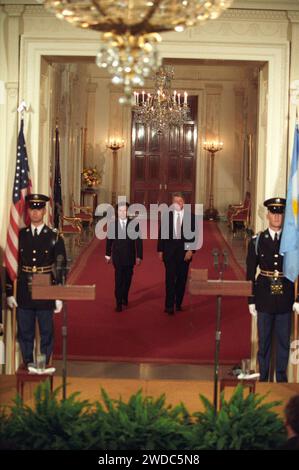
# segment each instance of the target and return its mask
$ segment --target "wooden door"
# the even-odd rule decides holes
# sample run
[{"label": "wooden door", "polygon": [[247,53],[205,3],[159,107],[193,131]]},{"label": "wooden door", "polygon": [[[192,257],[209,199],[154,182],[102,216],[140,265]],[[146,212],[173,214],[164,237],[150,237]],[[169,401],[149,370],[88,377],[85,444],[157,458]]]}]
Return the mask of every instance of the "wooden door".
[{"label": "wooden door", "polygon": [[173,193],[179,191],[183,193],[187,203],[194,203],[195,193],[196,152],[197,132],[197,97],[193,96],[188,98],[190,109],[190,115],[188,121],[180,127],[174,127],[160,135],[152,129],[143,125],[136,120],[134,114],[132,118],[132,147],[131,170],[131,202],[144,204],[147,208],[151,204],[164,202],[170,205]]}]

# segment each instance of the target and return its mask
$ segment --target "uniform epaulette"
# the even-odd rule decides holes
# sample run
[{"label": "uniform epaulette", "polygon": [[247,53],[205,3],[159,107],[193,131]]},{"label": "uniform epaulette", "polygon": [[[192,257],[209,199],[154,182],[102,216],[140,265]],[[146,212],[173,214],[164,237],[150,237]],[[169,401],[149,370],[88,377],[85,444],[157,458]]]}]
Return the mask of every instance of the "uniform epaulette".
[{"label": "uniform epaulette", "polygon": [[261,231],[257,232],[254,236],[253,234],[252,239],[255,239],[260,236],[263,232],[264,231]]}]

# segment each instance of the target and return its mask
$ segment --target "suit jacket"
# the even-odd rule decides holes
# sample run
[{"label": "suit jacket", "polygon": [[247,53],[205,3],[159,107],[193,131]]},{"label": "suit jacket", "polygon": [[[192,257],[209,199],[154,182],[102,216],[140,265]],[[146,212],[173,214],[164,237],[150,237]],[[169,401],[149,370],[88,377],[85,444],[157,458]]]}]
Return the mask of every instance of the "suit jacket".
[{"label": "suit jacket", "polygon": [[107,232],[106,245],[106,256],[112,256],[112,260],[115,267],[128,266],[133,266],[136,262],[136,258],[143,259],[143,244],[139,224],[135,225],[132,223],[134,219],[127,218],[126,232],[123,232],[119,219],[117,219],[109,224]]},{"label": "suit jacket", "polygon": [[[183,220],[181,226],[181,238],[179,239],[176,238],[174,232],[174,214],[172,211],[163,215],[162,215],[158,238],[157,251],[163,253],[163,258],[165,262],[175,257],[183,260],[186,252],[192,249],[193,253],[195,252],[194,248],[191,244],[195,242],[195,235],[192,235],[188,238],[184,232],[184,219],[186,222],[186,217],[190,217],[190,227],[192,232],[194,233],[196,229],[196,220],[194,214],[186,211],[185,208]],[[162,236],[163,232],[164,234],[168,233],[168,238],[163,240]]]},{"label": "suit jacket", "polygon": [[262,270],[269,271],[273,271],[277,270],[283,272],[283,257],[279,253],[280,240],[277,246],[272,239],[268,229],[260,233],[259,237],[254,236],[249,243],[246,262],[247,266],[247,280],[251,280],[253,284],[252,294],[249,298],[247,302],[255,304],[257,311],[269,313],[286,313],[292,311],[292,305],[295,299],[294,290],[294,284],[285,277],[279,278],[283,286],[283,294],[275,295],[271,294],[271,277],[262,276],[260,273],[256,280],[256,273],[258,265]]},{"label": "suit jacket", "polygon": [[[51,300],[32,300],[31,293],[31,286],[33,273],[29,273],[22,271],[23,266],[33,267],[34,266],[39,267],[52,266],[52,271],[51,275],[53,284],[61,283],[62,277],[62,273],[56,271],[57,260],[58,256],[62,256],[62,266],[66,264],[66,253],[63,239],[57,230],[44,225],[40,233],[37,237],[32,236],[31,226],[19,230],[19,255],[17,285],[17,303],[20,308],[29,309],[51,310],[55,308],[55,301]],[[13,296],[13,284],[7,273],[6,278],[6,296]]]}]

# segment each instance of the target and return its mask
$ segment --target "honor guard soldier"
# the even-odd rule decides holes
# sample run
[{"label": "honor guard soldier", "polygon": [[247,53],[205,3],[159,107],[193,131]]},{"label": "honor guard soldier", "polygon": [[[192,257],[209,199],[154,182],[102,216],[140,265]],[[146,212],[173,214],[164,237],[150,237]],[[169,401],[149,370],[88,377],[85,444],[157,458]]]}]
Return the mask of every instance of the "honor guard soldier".
[{"label": "honor guard soldier", "polygon": [[40,334],[40,352],[46,355],[46,360],[48,365],[53,349],[53,313],[61,310],[62,302],[58,300],[32,300],[31,294],[32,278],[35,273],[42,274],[51,274],[53,284],[58,284],[62,282],[63,275],[62,271],[66,264],[66,254],[64,242],[58,231],[47,226],[43,221],[46,210],[46,202],[50,200],[47,196],[40,194],[31,194],[26,197],[31,224],[19,231],[19,254],[17,284],[17,299],[13,295],[13,284],[7,275],[6,295],[9,308],[17,307],[18,340],[25,365],[33,362],[33,353],[35,333],[35,323],[37,318]]},{"label": "honor guard soldier", "polygon": [[[283,257],[279,253],[281,236],[286,200],[278,197],[265,200],[264,205],[268,210],[267,217],[269,227],[266,230],[253,237],[249,244],[247,258],[247,280],[252,281],[253,288],[252,295],[249,299],[249,310],[250,314],[257,317],[258,339],[258,358],[260,377],[260,381],[268,381],[271,355],[272,333],[276,341],[276,382],[287,382],[287,370],[289,355],[291,327],[291,314],[293,308],[297,312],[299,305],[295,300],[294,284],[283,275]],[[256,273],[259,266],[260,272],[256,279]]]}]

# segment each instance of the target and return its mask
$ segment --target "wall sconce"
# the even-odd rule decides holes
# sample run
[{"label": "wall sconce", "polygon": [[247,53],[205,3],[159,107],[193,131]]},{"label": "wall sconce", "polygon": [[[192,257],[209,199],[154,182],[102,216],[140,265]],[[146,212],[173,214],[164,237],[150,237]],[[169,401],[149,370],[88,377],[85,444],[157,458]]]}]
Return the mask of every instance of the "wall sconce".
[{"label": "wall sconce", "polygon": [[113,151],[117,151],[116,152],[121,148],[124,147],[125,143],[124,139],[117,138],[111,137],[113,138],[108,138],[110,139],[106,141],[106,147]]},{"label": "wall sconce", "polygon": [[113,137],[110,137],[106,142],[106,147],[112,151],[113,163],[113,167],[112,188],[112,205],[116,205],[116,197],[117,183],[118,167],[117,154],[118,150],[119,150],[124,147],[125,143],[124,139],[117,138]]},{"label": "wall sconce", "polygon": [[209,220],[217,220],[218,216],[218,212],[214,205],[214,193],[213,195],[214,189],[214,158],[216,153],[223,149],[223,142],[213,141],[205,141],[203,144],[203,148],[210,153],[210,175],[209,208],[205,212],[205,218]]}]

